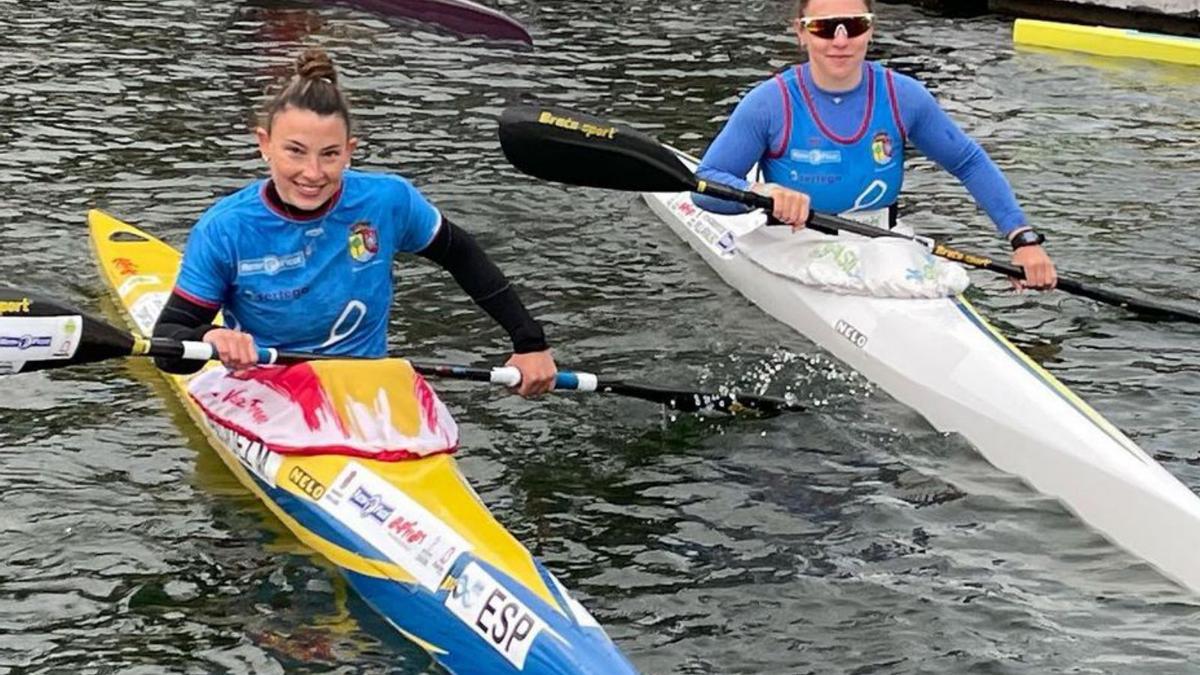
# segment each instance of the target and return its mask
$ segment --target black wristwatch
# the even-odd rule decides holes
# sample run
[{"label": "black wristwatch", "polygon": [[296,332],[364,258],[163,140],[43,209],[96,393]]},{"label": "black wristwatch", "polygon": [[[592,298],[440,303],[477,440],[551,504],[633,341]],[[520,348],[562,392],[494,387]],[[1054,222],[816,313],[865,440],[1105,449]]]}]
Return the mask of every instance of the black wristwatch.
[{"label": "black wristwatch", "polygon": [[1044,235],[1032,229],[1026,229],[1014,236],[1010,241],[1013,251],[1025,246],[1040,245],[1045,241]]}]

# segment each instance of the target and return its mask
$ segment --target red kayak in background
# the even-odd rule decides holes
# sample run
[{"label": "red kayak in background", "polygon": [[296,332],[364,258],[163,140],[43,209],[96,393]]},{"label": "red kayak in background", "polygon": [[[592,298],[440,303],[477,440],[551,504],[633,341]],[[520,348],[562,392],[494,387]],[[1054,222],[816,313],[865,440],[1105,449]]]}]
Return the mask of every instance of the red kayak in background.
[{"label": "red kayak in background", "polygon": [[331,0],[339,4],[350,6],[382,15],[402,17],[440,25],[453,32],[464,35],[479,36],[497,40],[509,40],[532,44],[532,37],[526,28],[514,19],[506,14],[469,0]]}]

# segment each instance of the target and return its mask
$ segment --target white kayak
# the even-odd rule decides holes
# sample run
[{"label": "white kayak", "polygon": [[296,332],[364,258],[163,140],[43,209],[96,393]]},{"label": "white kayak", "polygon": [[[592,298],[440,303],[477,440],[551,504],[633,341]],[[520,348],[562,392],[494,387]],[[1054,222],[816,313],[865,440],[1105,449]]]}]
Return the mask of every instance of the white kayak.
[{"label": "white kayak", "polygon": [[[1055,497],[1092,528],[1190,590],[1200,592],[1200,498],[1068,388],[1003,337],[962,295],[933,298],[892,298],[834,293],[790,279],[756,261],[770,256],[760,255],[792,237],[788,228],[763,227],[751,230],[753,220],[766,218],[761,212],[728,217],[703,211],[693,204],[690,193],[645,193],[644,198],[655,213],[696,250],[720,277],[767,313],[801,333],[926,418],[938,430],[963,435],[994,466],[1019,477],[1041,493]],[[697,160],[680,152],[681,159],[694,171]]]}]

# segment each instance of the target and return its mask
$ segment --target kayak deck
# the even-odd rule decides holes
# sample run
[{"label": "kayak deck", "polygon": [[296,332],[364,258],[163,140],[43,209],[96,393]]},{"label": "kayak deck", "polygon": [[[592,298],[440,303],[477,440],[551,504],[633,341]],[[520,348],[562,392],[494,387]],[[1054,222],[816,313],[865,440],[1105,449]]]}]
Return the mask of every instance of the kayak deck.
[{"label": "kayak deck", "polygon": [[[772,246],[793,235],[785,228],[762,227],[736,239],[734,247],[722,239],[722,232],[747,230],[728,218],[761,218],[761,214],[723,216],[696,209],[687,193],[648,193],[643,196],[653,211],[697,251],[722,279],[770,315],[801,333],[926,418],[937,430],[962,434],[993,466],[1017,476],[1038,491],[1054,497],[1108,539],[1158,568],[1164,575],[1200,593],[1200,499],[1073,392],[1009,342],[985,320],[965,298],[899,299],[836,294],[782,279],[737,249]],[[694,168],[696,159],[680,154],[682,160]]]},{"label": "kayak deck", "polygon": [[[186,392],[189,377],[164,374],[176,395],[231,472],[266,505],[302,542],[337,565],[349,582],[375,610],[452,672],[589,673],[635,673],[595,620],[514,537],[497,522],[460,473],[453,457],[447,453],[393,463],[341,455],[278,455],[258,443],[209,420]],[[92,244],[102,272],[134,328],[148,335],[173,285],[181,255],[158,239],[97,210],[88,214]]]}]

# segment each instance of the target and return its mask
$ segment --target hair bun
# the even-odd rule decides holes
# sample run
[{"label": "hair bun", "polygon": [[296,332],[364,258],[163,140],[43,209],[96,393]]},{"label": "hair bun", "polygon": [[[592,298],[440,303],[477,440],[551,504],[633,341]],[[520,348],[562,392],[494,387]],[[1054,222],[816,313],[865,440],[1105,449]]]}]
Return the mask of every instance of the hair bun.
[{"label": "hair bun", "polygon": [[312,48],[305,50],[296,60],[296,74],[300,79],[311,80],[324,79],[333,84],[337,84],[337,74],[332,60],[324,50],[319,48]]}]

